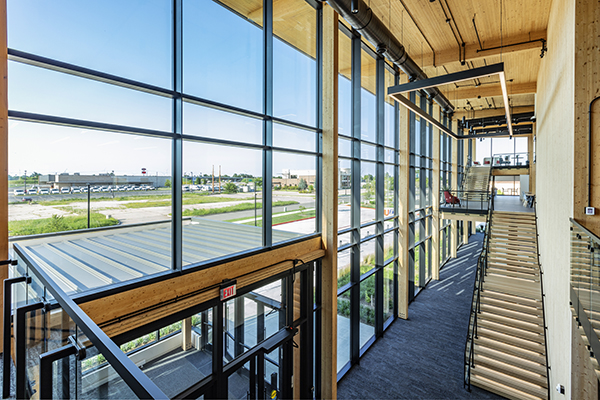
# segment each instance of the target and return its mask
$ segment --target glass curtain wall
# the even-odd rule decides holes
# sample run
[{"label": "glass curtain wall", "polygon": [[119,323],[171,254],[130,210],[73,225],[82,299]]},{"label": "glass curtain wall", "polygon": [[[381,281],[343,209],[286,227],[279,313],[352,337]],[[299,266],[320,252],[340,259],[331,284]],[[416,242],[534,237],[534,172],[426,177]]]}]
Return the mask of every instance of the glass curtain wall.
[{"label": "glass curtain wall", "polygon": [[[432,125],[410,111],[410,131],[409,198],[409,299],[412,300],[431,278],[431,257],[433,212],[431,196],[432,184],[433,130]],[[424,96],[414,92],[410,94],[410,99],[428,114],[433,115],[433,104]]]},{"label": "glass curtain wall", "polygon": [[[211,1],[207,0],[104,2],[102,6],[63,0],[44,5],[32,0],[8,0],[9,49],[14,56],[9,63],[10,157],[9,228],[13,237],[57,232],[43,258],[66,276],[79,276],[72,286],[75,292],[135,278],[269,246],[319,232],[320,136],[319,65],[320,3],[297,0]],[[88,276],[75,271],[80,258],[101,272]],[[81,230],[68,238],[72,243],[62,245],[60,232]],[[107,228],[102,234],[88,235],[87,228]],[[109,34],[103,34],[107,25],[114,27]],[[124,266],[135,258],[134,268]]]},{"label": "glass curtain wall", "polygon": [[398,253],[398,195],[398,107],[387,96],[387,87],[398,83],[398,73],[368,45],[361,41],[360,35],[340,23],[339,38],[339,134],[338,275],[338,378],[341,378],[394,319],[396,304]]}]

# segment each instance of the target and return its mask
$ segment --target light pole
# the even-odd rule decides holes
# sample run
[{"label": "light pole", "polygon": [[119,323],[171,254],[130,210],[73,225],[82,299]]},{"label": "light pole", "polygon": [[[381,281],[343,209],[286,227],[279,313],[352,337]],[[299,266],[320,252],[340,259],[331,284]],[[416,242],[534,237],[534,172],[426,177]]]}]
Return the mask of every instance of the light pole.
[{"label": "light pole", "polygon": [[24,174],[24,194],[28,193],[27,192],[26,189],[26,184],[27,172],[25,169]]}]

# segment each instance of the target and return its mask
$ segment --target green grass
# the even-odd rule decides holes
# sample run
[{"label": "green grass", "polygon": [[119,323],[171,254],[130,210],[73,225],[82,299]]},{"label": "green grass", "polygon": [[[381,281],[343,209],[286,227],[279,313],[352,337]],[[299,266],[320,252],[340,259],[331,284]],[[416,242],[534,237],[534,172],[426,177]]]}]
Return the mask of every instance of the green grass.
[{"label": "green grass", "polygon": [[[252,210],[255,209],[255,203],[250,202],[224,207],[215,208],[207,209],[198,209],[184,210],[182,214],[184,216],[202,216],[225,213],[231,212]],[[273,203],[273,206],[283,206],[295,204],[299,203],[295,201],[277,201]],[[256,203],[256,208],[260,208],[263,206],[261,202]]]},{"label": "green grass", "polygon": [[[272,220],[272,225],[279,224],[294,221],[307,218],[315,217],[317,211],[313,210],[308,210],[298,213],[289,214],[285,213],[278,213],[281,214],[288,214],[286,215],[273,216]],[[262,219],[256,220],[256,226],[262,226]],[[250,221],[243,224],[255,226],[255,221]]]},{"label": "green grass", "polygon": [[[90,202],[107,201],[128,201],[149,200],[149,202],[133,203],[123,205],[127,208],[139,208],[150,207],[167,206],[171,204],[172,197],[168,194],[163,195],[150,195],[128,196],[113,196],[91,197]],[[252,200],[253,197],[238,198],[228,197],[221,197],[213,196],[208,193],[183,193],[183,204],[194,204],[215,203],[233,201],[241,201]],[[66,198],[58,200],[43,201],[42,197],[36,197],[33,203],[50,206],[57,205],[62,205],[72,203],[80,203],[87,202],[87,198]],[[13,203],[21,203],[19,201]]]},{"label": "green grass", "polygon": [[[87,215],[69,216],[60,216],[54,215],[50,218],[32,220],[14,221],[9,222],[9,236],[33,235],[37,234],[87,229]],[[90,227],[94,228],[99,227],[117,225],[119,221],[113,218],[108,218],[104,215],[99,213],[92,213],[90,216]]]}]

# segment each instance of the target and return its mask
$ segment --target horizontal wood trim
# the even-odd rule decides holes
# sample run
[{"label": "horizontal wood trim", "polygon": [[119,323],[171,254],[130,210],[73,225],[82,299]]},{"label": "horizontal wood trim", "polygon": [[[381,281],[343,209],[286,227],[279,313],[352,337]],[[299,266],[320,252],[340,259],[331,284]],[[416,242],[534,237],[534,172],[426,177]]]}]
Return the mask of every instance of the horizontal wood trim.
[{"label": "horizontal wood trim", "polygon": [[324,252],[321,248],[321,238],[318,237],[263,253],[232,261],[207,269],[180,275],[176,277],[80,304],[81,308],[110,336],[126,332],[134,328],[160,319],[164,317],[217,297],[219,293],[218,284],[225,279],[237,279],[238,290],[242,288],[292,268],[294,259],[300,259],[306,263],[323,257]]}]

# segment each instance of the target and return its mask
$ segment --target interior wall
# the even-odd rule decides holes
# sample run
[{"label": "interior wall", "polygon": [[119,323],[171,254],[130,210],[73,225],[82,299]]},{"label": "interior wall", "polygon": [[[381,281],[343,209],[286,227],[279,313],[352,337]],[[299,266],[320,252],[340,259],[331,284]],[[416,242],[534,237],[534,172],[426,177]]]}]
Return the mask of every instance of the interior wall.
[{"label": "interior wall", "polygon": [[546,322],[548,327],[548,356],[550,367],[550,383],[554,398],[564,398],[553,389],[560,383],[565,387],[565,398],[571,398],[571,312],[569,306],[569,278],[570,218],[573,212],[573,192],[574,170],[573,154],[574,144],[574,82],[575,2],[567,0],[553,0],[547,29],[548,43],[548,53],[542,60],[538,76],[536,103],[537,135],[536,151],[537,155],[536,184],[540,261],[544,273],[543,278],[544,282]]}]

